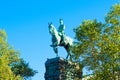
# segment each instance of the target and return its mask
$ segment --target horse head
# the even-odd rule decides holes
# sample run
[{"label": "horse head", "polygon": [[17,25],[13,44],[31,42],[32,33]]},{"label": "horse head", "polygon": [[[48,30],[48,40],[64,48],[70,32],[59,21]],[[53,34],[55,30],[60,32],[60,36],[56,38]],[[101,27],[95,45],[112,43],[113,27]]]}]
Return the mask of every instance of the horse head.
[{"label": "horse head", "polygon": [[52,23],[53,22],[49,23],[48,24],[49,32],[51,35],[55,35],[58,34],[57,30],[56,29]]},{"label": "horse head", "polygon": [[52,31],[53,33],[52,28],[52,23],[48,23],[49,33],[52,34],[53,34]]}]

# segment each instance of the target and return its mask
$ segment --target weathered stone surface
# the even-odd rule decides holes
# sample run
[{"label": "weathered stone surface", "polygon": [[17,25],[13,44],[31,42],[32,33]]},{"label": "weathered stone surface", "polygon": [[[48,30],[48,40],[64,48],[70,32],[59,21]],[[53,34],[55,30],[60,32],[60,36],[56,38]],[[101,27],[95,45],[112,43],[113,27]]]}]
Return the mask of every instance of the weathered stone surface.
[{"label": "weathered stone surface", "polygon": [[83,72],[79,70],[81,70],[78,65],[69,61],[59,57],[55,57],[57,58],[48,59],[45,64],[46,71],[45,74],[45,80],[81,80],[82,73]]}]

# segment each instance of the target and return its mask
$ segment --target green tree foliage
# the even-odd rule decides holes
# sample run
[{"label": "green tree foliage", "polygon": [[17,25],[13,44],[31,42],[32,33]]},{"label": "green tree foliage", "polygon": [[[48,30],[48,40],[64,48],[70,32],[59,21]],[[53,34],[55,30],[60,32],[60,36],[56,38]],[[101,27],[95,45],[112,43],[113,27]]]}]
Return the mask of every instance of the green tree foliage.
[{"label": "green tree foliage", "polygon": [[15,76],[11,69],[9,65],[13,63],[14,62],[18,61],[19,57],[18,56],[18,52],[17,52],[12,48],[8,45],[7,40],[7,36],[5,31],[4,30],[0,30],[0,80],[16,80],[20,79],[20,78],[19,74],[18,76]]},{"label": "green tree foliage", "polygon": [[120,79],[120,4],[116,4],[115,6],[114,4],[108,13],[105,18],[105,23],[98,22],[97,20],[84,20],[79,27],[75,28],[74,31],[76,34],[75,38],[77,39],[77,44],[74,45],[72,49],[72,51],[75,55],[76,59],[80,59],[80,63],[81,63],[83,67],[87,67],[89,71],[90,70],[93,70],[93,78],[92,76],[91,80],[118,80],[119,77]]},{"label": "green tree foliage", "polygon": [[34,75],[38,72],[30,68],[28,63],[27,63],[22,59],[19,60],[21,61],[14,63],[14,66],[12,68],[13,73],[15,73],[15,75],[19,75],[23,77],[25,80],[30,77],[34,76]]},{"label": "green tree foliage", "polygon": [[24,78],[26,79],[35,75],[36,71],[34,71],[34,70],[30,68],[28,63],[24,63],[26,62],[22,59],[20,59],[19,54],[19,52],[14,50],[14,48],[9,45],[7,41],[7,35],[5,31],[4,30],[0,30],[0,80],[24,80]]}]

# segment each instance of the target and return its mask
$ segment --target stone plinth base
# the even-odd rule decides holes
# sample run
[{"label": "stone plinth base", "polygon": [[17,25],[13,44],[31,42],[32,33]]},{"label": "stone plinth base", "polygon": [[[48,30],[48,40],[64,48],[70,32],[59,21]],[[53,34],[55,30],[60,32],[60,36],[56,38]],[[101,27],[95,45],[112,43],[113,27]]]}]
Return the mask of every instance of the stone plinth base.
[{"label": "stone plinth base", "polygon": [[78,65],[69,61],[59,57],[55,57],[57,58],[48,59],[45,64],[46,71],[45,74],[45,80],[81,80],[82,72]]}]

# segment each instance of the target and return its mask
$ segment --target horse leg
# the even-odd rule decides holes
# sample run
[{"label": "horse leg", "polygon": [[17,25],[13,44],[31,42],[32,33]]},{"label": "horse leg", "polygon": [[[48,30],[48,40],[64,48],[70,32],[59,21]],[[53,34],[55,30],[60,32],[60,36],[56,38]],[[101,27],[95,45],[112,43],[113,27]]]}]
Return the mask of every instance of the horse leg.
[{"label": "horse leg", "polygon": [[70,57],[71,60],[71,55],[69,51],[66,52],[68,53],[66,59],[68,59]]},{"label": "horse leg", "polygon": [[66,59],[68,59],[69,55],[70,57],[70,52],[69,48],[70,46],[68,44],[63,47],[66,49],[67,55]]},{"label": "horse leg", "polygon": [[58,57],[58,51],[57,47],[53,47],[54,52],[56,53],[56,57]]},{"label": "horse leg", "polygon": [[68,59],[69,55],[68,53],[66,59]]},{"label": "horse leg", "polygon": [[66,52],[67,50],[67,55],[66,59],[68,59],[69,58],[72,62],[72,55],[71,55],[69,47],[70,47],[68,44],[66,48],[65,46]]}]

